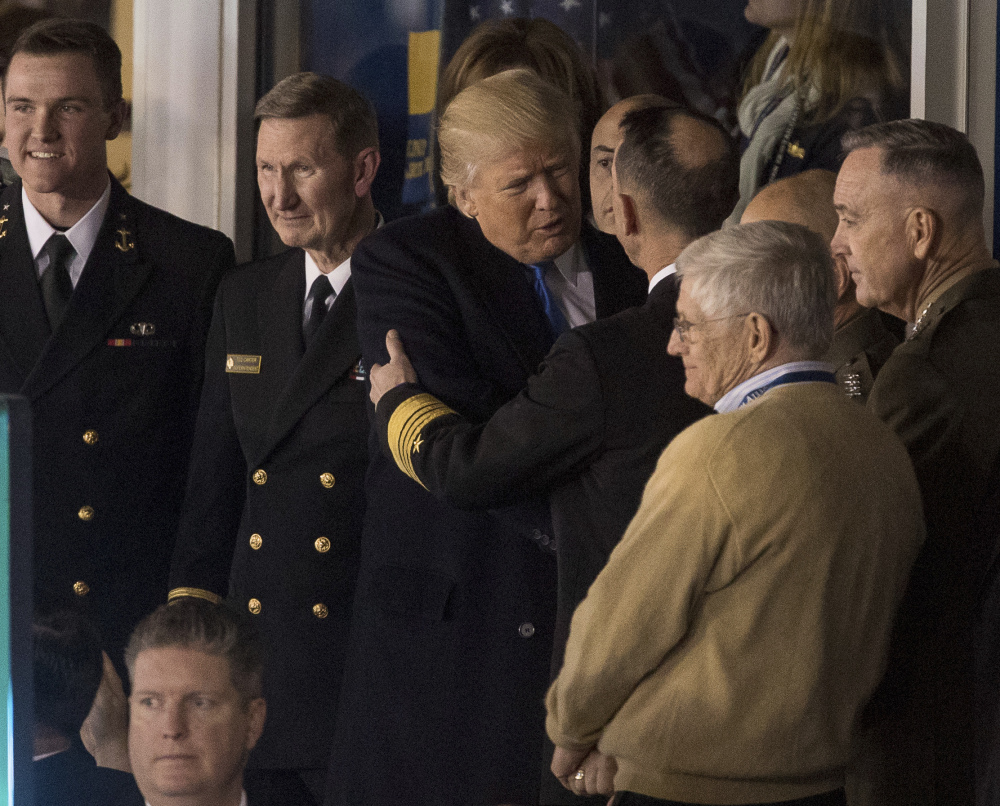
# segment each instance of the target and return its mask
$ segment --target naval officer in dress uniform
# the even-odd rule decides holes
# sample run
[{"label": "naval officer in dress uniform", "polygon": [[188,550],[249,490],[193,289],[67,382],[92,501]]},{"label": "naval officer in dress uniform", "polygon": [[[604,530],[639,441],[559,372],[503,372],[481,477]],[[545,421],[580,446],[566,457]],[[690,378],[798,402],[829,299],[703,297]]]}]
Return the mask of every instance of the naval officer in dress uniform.
[{"label": "naval officer in dress uniform", "polygon": [[369,193],[379,162],[376,118],[369,104],[355,90],[336,80],[307,72],[285,78],[258,103],[257,171],[261,196],[271,221],[289,252],[238,268],[219,288],[207,353],[206,374],[189,484],[171,577],[171,600],[191,595],[217,601],[226,595],[257,618],[269,650],[265,688],[268,722],[250,765],[291,786],[304,782],[320,800],[335,719],[357,569],[364,503],[363,478],[367,463],[366,383],[357,334],[350,256],[358,242],[376,227],[378,216]]},{"label": "naval officer in dress uniform", "polygon": [[183,492],[203,372],[204,348],[215,290],[221,274],[235,263],[232,243],[224,235],[181,220],[130,197],[108,173],[105,143],[119,134],[124,117],[119,48],[101,27],[74,20],[47,20],[28,28],[15,43],[4,79],[6,142],[14,167],[21,178],[0,195],[0,392],[28,397],[34,420],[34,557],[36,601],[40,606],[83,606],[97,620],[107,651],[118,662],[131,629],[163,596]]}]

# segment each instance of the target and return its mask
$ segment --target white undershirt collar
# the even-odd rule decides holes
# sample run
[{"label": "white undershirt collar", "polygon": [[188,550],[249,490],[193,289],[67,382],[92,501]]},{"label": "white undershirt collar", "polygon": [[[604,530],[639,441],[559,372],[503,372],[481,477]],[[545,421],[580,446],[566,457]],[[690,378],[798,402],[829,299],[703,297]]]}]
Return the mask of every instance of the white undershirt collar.
[{"label": "white undershirt collar", "polygon": [[676,273],[676,263],[671,263],[656,273],[650,281],[648,291],[652,291],[655,286],[664,279],[669,276]]},{"label": "white undershirt collar", "polygon": [[[81,219],[64,233],[76,252],[68,268],[70,278],[75,288],[90,255],[95,245],[109,205],[111,186],[110,181],[98,201]],[[24,188],[22,186],[22,201],[26,229],[32,255],[39,278],[49,264],[48,255],[42,251],[48,240],[57,230],[49,224],[31,203]]]}]

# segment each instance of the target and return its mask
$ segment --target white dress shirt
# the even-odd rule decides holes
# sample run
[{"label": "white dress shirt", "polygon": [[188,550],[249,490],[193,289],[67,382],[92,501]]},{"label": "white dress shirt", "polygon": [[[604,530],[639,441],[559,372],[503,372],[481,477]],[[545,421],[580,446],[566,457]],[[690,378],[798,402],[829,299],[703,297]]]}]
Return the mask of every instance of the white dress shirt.
[{"label": "white dress shirt", "polygon": [[786,375],[797,372],[822,372],[830,374],[832,382],[833,378],[834,367],[826,362],[818,361],[798,361],[783,364],[760,373],[744,381],[732,389],[716,402],[714,409],[719,413],[726,413],[737,410],[743,403],[746,395],[777,380]]},{"label": "white dress shirt", "polygon": [[549,268],[545,275],[545,283],[550,293],[555,299],[570,326],[573,327],[595,321],[596,317],[596,305],[594,295],[593,276],[589,267],[581,244],[577,242],[568,250],[554,259],[555,269]]},{"label": "white dress shirt", "polygon": [[[96,242],[109,205],[111,186],[109,181],[104,193],[91,209],[75,224],[63,233],[68,239],[76,253],[67,268],[74,290]],[[37,273],[40,278],[49,263],[49,256],[43,249],[50,237],[58,231],[49,224],[31,203],[22,186],[22,200],[26,230]]]}]

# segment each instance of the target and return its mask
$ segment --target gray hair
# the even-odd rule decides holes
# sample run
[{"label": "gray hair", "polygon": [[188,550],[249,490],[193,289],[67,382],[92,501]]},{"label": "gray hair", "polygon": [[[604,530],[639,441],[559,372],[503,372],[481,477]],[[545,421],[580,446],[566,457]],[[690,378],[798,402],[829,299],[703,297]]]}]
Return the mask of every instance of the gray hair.
[{"label": "gray hair", "polygon": [[227,606],[195,598],[184,598],[168,604],[162,605],[140,622],[132,634],[125,651],[125,661],[133,686],[136,660],[140,653],[148,649],[186,648],[225,658],[228,662],[231,682],[245,703],[262,696],[263,649],[259,636],[246,617],[231,610]]},{"label": "gray hair", "polygon": [[376,114],[371,104],[354,88],[334,78],[311,72],[299,72],[283,79],[258,101],[255,110],[255,121],[272,118],[281,119],[295,119],[319,114],[329,116],[334,129],[336,146],[342,156],[351,160],[365,148],[379,146]]},{"label": "gray hair", "polygon": [[881,149],[881,172],[911,184],[928,184],[952,187],[962,195],[962,214],[979,221],[984,208],[985,188],[983,170],[975,149],[966,135],[944,124],[925,120],[907,119],[875,124],[846,133],[841,140],[846,154],[865,147]]},{"label": "gray hair", "polygon": [[825,354],[832,340],[836,284],[828,246],[820,235],[798,224],[772,221],[761,221],[728,228],[708,234],[690,244],[677,259],[677,274],[685,280],[685,289],[710,319],[755,312],[764,316],[783,340],[806,359],[816,359]]},{"label": "gray hair", "polygon": [[578,114],[569,98],[560,90],[543,80],[533,71],[521,68],[505,71],[472,84],[457,95],[444,112],[438,128],[438,138],[441,154],[441,179],[449,189],[449,199],[454,202],[454,188],[468,185],[473,179],[478,165],[532,146],[551,148],[579,158],[580,142],[576,127]]}]

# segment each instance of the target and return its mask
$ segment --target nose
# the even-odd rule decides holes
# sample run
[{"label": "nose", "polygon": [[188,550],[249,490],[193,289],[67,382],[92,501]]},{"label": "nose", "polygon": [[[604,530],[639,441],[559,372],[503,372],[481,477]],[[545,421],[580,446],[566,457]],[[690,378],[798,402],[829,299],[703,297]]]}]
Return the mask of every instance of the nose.
[{"label": "nose", "polygon": [[51,142],[57,139],[59,135],[58,126],[56,125],[55,110],[44,108],[39,108],[34,114],[32,124],[32,134],[35,139],[41,142]]},{"label": "nose", "polygon": [[555,178],[547,174],[543,174],[538,177],[535,204],[536,208],[540,210],[554,210],[561,204],[562,198]]},{"label": "nose", "polygon": [[675,356],[680,356],[684,348],[684,342],[681,340],[679,331],[675,327],[671,332],[667,347],[668,354]]},{"label": "nose", "polygon": [[187,718],[185,709],[182,703],[175,703],[167,706],[164,711],[163,720],[163,734],[165,738],[178,739],[187,733]]},{"label": "nose", "polygon": [[832,256],[842,256],[849,253],[847,242],[843,234],[844,225],[840,221],[830,244],[830,248]]},{"label": "nose", "polygon": [[284,173],[275,180],[274,195],[274,205],[277,210],[289,210],[294,208],[299,202],[299,198],[296,190],[294,181],[290,175]]}]

